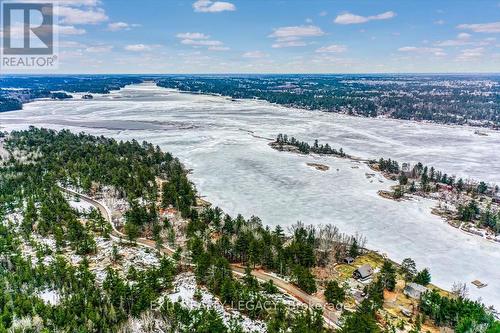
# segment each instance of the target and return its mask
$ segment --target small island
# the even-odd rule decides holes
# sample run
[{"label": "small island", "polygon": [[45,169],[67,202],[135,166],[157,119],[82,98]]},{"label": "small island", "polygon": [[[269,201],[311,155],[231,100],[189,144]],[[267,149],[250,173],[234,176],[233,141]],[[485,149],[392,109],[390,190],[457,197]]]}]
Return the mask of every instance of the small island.
[{"label": "small island", "polygon": [[329,166],[317,163],[306,163],[307,165],[316,169],[316,170],[323,171],[327,171],[331,168]]},{"label": "small island", "polygon": [[336,149],[331,147],[328,143],[324,144],[320,144],[316,139],[312,146],[306,142],[300,141],[293,137],[289,138],[287,134],[278,134],[276,140],[268,144],[275,150],[293,152],[297,153],[304,154],[314,153],[324,155],[335,155],[335,156],[348,158],[351,157],[344,153],[343,149],[336,150]]},{"label": "small island", "polygon": [[51,99],[60,100],[70,99],[74,97],[73,96],[68,94],[65,92],[51,92],[50,97]]}]

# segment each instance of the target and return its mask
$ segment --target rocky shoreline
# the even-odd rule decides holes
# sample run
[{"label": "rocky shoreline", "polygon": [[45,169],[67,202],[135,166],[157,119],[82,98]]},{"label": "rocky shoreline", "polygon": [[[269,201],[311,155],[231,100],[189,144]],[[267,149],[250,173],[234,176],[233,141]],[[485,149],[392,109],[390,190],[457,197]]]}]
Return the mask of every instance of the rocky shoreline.
[{"label": "rocky shoreline", "polygon": [[[487,229],[475,227],[469,223],[462,223],[459,221],[448,211],[446,213],[439,209],[438,202],[431,212],[435,215],[440,217],[449,225],[469,235],[480,237],[491,242],[498,244],[500,243],[500,236],[496,236],[488,231]],[[337,158],[346,158],[352,161],[361,162],[367,165],[373,171],[383,176],[386,180],[396,181],[398,180],[397,176],[387,172],[381,171],[379,167],[372,161],[348,155],[342,156],[343,157],[333,154],[316,154],[321,156],[332,155]],[[399,202],[411,199],[405,192],[399,194],[401,195],[396,195],[396,189],[400,187],[400,185],[396,185],[391,188],[391,190],[380,190],[376,192],[382,198]],[[308,154],[300,151],[298,147],[293,145],[279,143],[274,141],[267,144],[273,149],[279,151],[304,155]],[[317,163],[305,163],[309,166],[323,172],[329,170],[329,167],[325,165]],[[431,196],[420,191],[416,191],[410,195],[413,196],[417,196],[426,199],[439,200],[438,198]],[[438,188],[437,193],[439,194],[444,192],[445,190]]]}]

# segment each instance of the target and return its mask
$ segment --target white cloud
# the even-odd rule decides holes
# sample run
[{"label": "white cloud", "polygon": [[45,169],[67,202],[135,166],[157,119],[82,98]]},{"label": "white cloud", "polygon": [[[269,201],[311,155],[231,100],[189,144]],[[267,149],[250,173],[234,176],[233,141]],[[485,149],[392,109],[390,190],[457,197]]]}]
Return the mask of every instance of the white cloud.
[{"label": "white cloud", "polygon": [[325,34],[319,27],[312,25],[302,25],[300,26],[293,26],[281,27],[273,31],[268,37],[271,38],[275,38],[275,43],[271,46],[274,48],[297,47],[304,46],[309,44],[302,39],[305,38],[321,36]]},{"label": "white cloud", "polygon": [[403,52],[421,54],[430,54],[436,56],[443,56],[447,54],[441,48],[425,47],[405,46],[407,47],[402,47],[398,49],[398,51]]},{"label": "white cloud", "polygon": [[436,46],[443,47],[454,46],[458,46],[462,45],[467,44],[467,43],[461,40],[446,40],[444,41],[443,41],[435,43]]},{"label": "white cloud", "polygon": [[71,25],[64,26],[60,25],[54,25],[54,30],[60,35],[82,35],[86,33],[86,31],[85,29],[77,28]]},{"label": "white cloud", "polygon": [[456,39],[442,41],[435,43],[435,45],[440,47],[457,46],[466,45],[471,43],[470,39],[471,35],[467,33],[459,33],[456,38]]},{"label": "white cloud", "polygon": [[60,59],[77,58],[84,56],[80,48],[76,50],[65,50],[59,53],[59,55]]},{"label": "white cloud", "polygon": [[84,48],[88,47],[86,45],[79,42],[73,41],[68,41],[62,40],[64,41],[60,41],[58,45],[60,49],[61,48]]},{"label": "white cloud", "polygon": [[467,30],[468,30],[479,33],[500,33],[500,22],[494,22],[490,23],[470,24],[462,24],[457,26],[458,29]]},{"label": "white cloud", "polygon": [[122,30],[130,28],[129,27],[128,23],[122,22],[114,22],[108,24],[108,30],[113,31],[117,31]]},{"label": "white cloud", "polygon": [[308,45],[308,43],[303,41],[293,41],[289,42],[280,42],[272,44],[271,47],[275,49],[280,49],[286,47],[297,47],[304,46]]},{"label": "white cloud", "polygon": [[369,21],[376,20],[383,20],[390,19],[396,16],[396,13],[392,11],[388,11],[383,13],[371,16],[362,16],[354,14],[347,12],[339,15],[335,18],[334,23],[341,24],[356,24],[365,23]]},{"label": "white cloud", "polygon": [[[91,7],[96,6],[101,2],[97,0],[59,0],[56,2],[60,5],[79,6],[89,6]],[[35,0],[37,1],[39,0]]]},{"label": "white cloud", "polygon": [[301,39],[301,37],[295,36],[290,36],[286,37],[282,37],[276,38],[276,41],[281,42],[285,42],[300,41]]},{"label": "white cloud", "polygon": [[282,27],[275,29],[273,33],[267,37],[277,38],[298,37],[308,37],[321,36],[325,34],[319,27],[312,25],[302,25],[300,26],[294,26]]},{"label": "white cloud", "polygon": [[225,51],[229,50],[229,47],[225,46],[223,42],[216,40],[210,39],[210,36],[203,33],[197,32],[186,32],[182,33],[179,33],[175,36],[180,39],[180,43],[182,44],[191,46],[195,48],[205,47],[211,51]]},{"label": "white cloud", "polygon": [[268,57],[268,54],[265,53],[261,51],[248,51],[250,52],[246,52],[241,56],[244,58],[248,58],[255,59]]},{"label": "white cloud", "polygon": [[85,49],[86,52],[93,53],[106,53],[111,51],[113,47],[114,46],[98,45],[96,46],[91,46]]},{"label": "white cloud", "polygon": [[477,48],[465,49],[461,51],[461,53],[457,56],[457,60],[460,61],[468,61],[475,60],[483,56],[484,52],[484,48],[483,47],[479,47]]},{"label": "white cloud", "polygon": [[320,53],[341,53],[346,51],[347,49],[348,48],[344,45],[333,44],[326,46],[317,49],[315,52]]},{"label": "white cloud", "polygon": [[105,13],[103,9],[99,8],[82,10],[82,9],[60,6],[58,9],[58,15],[62,17],[61,22],[65,24],[96,24],[104,22],[109,19]]},{"label": "white cloud", "polygon": [[445,21],[441,19],[439,20],[434,21],[434,24],[441,25],[445,24]]},{"label": "white cloud", "polygon": [[135,52],[140,52],[151,51],[153,48],[154,47],[150,45],[140,44],[132,44],[130,45],[126,45],[124,48],[125,50]]},{"label": "white cloud", "polygon": [[235,5],[229,2],[221,1],[201,0],[199,0],[193,3],[193,7],[195,12],[200,12],[211,13],[227,11],[235,11],[236,9]]},{"label": "white cloud", "polygon": [[208,50],[211,51],[225,51],[230,50],[230,48],[225,46],[212,46],[208,47]]},{"label": "white cloud", "polygon": [[319,13],[320,14],[318,15],[323,17],[328,15],[328,12],[326,11],[322,11]]},{"label": "white cloud", "polygon": [[122,30],[129,30],[132,28],[142,26],[139,24],[129,24],[125,22],[113,22],[108,24],[108,30],[114,32]]},{"label": "white cloud", "polygon": [[467,33],[460,33],[457,35],[457,39],[462,40],[468,40],[471,36],[471,34]]},{"label": "white cloud", "polygon": [[189,39],[185,39],[181,40],[181,43],[185,45],[198,46],[207,46],[212,47],[217,46],[221,46],[224,44],[220,41],[216,40],[203,40],[197,39],[199,40]]},{"label": "white cloud", "polygon": [[210,36],[203,33],[195,32],[187,32],[183,33],[179,33],[175,36],[178,38],[183,39],[197,40],[202,39],[209,39],[210,37]]},{"label": "white cloud", "polygon": [[486,46],[494,44],[496,42],[496,38],[494,37],[488,37],[478,42],[477,45],[482,46]]}]

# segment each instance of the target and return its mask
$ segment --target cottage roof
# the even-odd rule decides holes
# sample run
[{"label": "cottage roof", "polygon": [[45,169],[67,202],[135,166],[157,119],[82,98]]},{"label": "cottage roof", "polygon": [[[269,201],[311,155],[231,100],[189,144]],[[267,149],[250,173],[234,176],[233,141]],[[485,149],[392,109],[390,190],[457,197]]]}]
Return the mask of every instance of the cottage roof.
[{"label": "cottage roof", "polygon": [[373,274],[373,270],[371,266],[369,264],[365,264],[361,266],[355,270],[360,274],[361,278],[365,278]]},{"label": "cottage roof", "polygon": [[425,286],[415,283],[411,282],[413,283],[409,283],[406,285],[406,289],[411,289],[419,292],[422,293],[426,292],[428,290]]}]

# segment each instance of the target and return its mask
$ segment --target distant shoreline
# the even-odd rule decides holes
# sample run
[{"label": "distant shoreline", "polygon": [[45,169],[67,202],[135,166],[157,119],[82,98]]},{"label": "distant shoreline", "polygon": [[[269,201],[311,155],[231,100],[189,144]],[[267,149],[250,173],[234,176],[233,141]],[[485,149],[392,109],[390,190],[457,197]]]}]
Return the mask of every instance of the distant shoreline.
[{"label": "distant shoreline", "polygon": [[[274,107],[283,107],[292,110],[311,112],[321,112],[329,114],[334,114],[341,117],[344,117],[360,119],[385,120],[389,120],[404,123],[411,123],[444,126],[451,128],[467,128],[476,129],[474,135],[484,135],[484,133],[475,133],[477,132],[481,132],[480,129],[493,131],[494,132],[500,132],[500,127],[486,126],[471,124],[469,123],[465,124],[443,123],[426,120],[405,119],[393,118],[382,115],[375,117],[367,117],[360,115],[354,115],[343,112],[337,112],[319,109],[313,109],[303,108],[293,105],[289,105],[270,102],[264,99],[256,98],[235,98],[228,95],[224,95],[216,93],[191,91],[183,90],[175,88],[161,87],[153,80],[145,80],[140,83],[132,83],[112,91],[119,91],[129,86],[148,84],[153,85],[159,88],[174,91],[183,94],[198,96],[207,96],[223,98],[232,102],[245,101],[256,101],[264,103]],[[23,105],[42,100],[50,100],[50,98],[36,98],[22,103]],[[24,109],[18,109],[16,110],[9,110],[0,112],[0,113],[16,111],[21,111]],[[94,95],[106,95],[108,94],[92,93]],[[76,100],[73,96],[72,98],[68,98],[68,100]],[[66,93],[70,94],[73,92],[63,91]],[[91,92],[77,92],[83,94]]]},{"label": "distant shoreline", "polygon": [[367,117],[359,115],[353,115],[341,112],[337,112],[318,109],[309,109],[291,105],[280,104],[257,98],[234,98],[230,96],[206,92],[197,92],[181,90],[179,89],[162,87],[158,86],[160,88],[171,90],[182,94],[186,94],[198,96],[205,96],[220,97],[234,102],[243,101],[257,101],[265,103],[275,107],[283,107],[289,109],[310,112],[321,112],[346,117],[378,120],[380,119],[398,121],[408,123],[426,124],[444,126],[454,128],[462,128],[469,127],[472,129],[480,129],[489,130],[497,132],[500,132],[500,127],[497,128],[489,126],[474,125],[469,123],[465,124],[441,123],[428,120],[402,119],[383,116],[371,117]]}]

